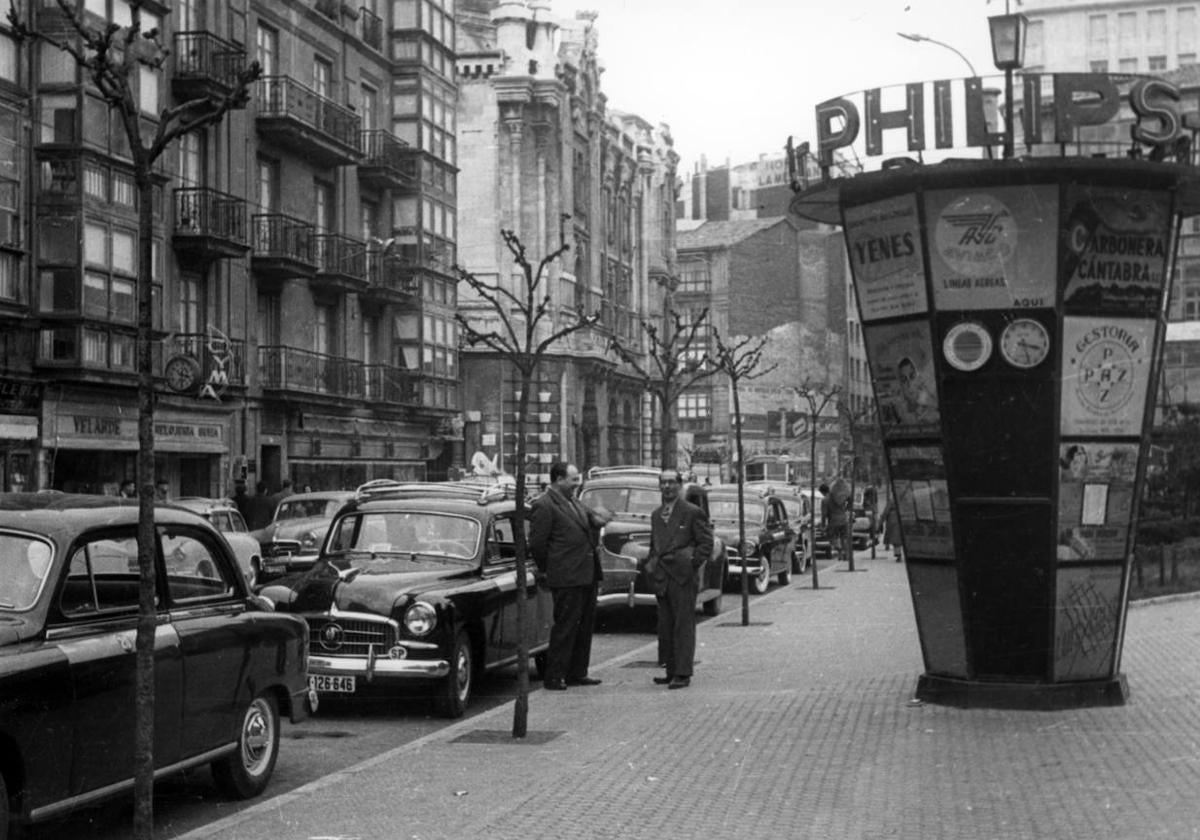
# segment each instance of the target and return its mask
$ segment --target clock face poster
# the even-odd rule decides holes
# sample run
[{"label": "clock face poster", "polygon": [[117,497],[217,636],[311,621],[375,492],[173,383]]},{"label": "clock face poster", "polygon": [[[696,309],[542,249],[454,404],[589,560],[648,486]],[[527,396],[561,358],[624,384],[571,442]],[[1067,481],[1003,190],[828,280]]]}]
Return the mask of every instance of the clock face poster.
[{"label": "clock face poster", "polygon": [[964,310],[1042,308],[1055,306],[1055,264],[1058,211],[1057,188],[1052,186],[998,187],[978,191],[950,190],[930,191],[926,198],[926,221],[930,234],[930,267],[934,298],[938,310]]},{"label": "clock face poster", "polygon": [[1150,376],[1156,323],[1152,321],[1108,318],[1085,318],[1067,316],[1063,326],[1061,433],[1070,436],[1140,436]]},{"label": "clock face poster", "polygon": [[850,208],[845,211],[845,237],[863,322],[899,316],[924,313],[928,309],[920,230],[915,195],[905,195],[882,201]]},{"label": "clock face poster", "polygon": [[1067,215],[1062,235],[1061,268],[1064,306],[1070,311],[1082,310],[1134,317],[1155,317],[1161,304],[1165,283],[1171,218],[1168,193],[1159,191],[1076,185],[1067,189]]},{"label": "clock face poster", "polygon": [[864,337],[873,374],[880,419],[885,437],[938,435],[940,415],[932,355],[931,332],[928,322],[922,320],[915,322],[869,326],[864,327]]},{"label": "clock face poster", "polygon": [[888,455],[891,480],[906,554],[916,558],[953,559],[955,555],[944,459],[941,446],[896,446],[889,449]]},{"label": "clock face poster", "polygon": [[1138,444],[1085,441],[1060,444],[1058,527],[1057,557],[1059,561],[1123,560],[1126,554],[1133,501],[1138,452]]}]

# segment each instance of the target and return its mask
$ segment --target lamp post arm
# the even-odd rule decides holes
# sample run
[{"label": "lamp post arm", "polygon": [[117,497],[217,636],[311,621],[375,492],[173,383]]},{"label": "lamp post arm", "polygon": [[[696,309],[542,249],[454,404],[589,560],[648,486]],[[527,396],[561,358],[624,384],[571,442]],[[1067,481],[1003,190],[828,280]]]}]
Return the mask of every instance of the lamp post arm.
[{"label": "lamp post arm", "polygon": [[901,37],[916,42],[927,42],[935,44],[951,51],[957,55],[968,67],[972,77],[979,77],[972,63],[960,50],[949,44],[939,40],[917,33],[909,33],[897,32],[896,34]]}]

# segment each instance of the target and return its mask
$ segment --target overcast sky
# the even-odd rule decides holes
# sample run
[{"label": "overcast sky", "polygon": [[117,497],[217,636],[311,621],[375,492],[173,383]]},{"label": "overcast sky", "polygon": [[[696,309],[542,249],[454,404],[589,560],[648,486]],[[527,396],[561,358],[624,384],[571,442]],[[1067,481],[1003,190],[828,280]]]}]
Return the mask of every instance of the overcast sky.
[{"label": "overcast sky", "polygon": [[799,142],[814,139],[813,108],[820,101],[874,87],[970,75],[966,62],[947,47],[901,39],[896,32],[919,33],[954,46],[984,76],[997,74],[991,59],[987,15],[1004,13],[1002,0],[837,0],[553,0],[555,15],[570,17],[578,8],[598,11],[599,53],[605,72],[600,83],[610,107],[670,125],[683,172],[690,171],[703,153],[711,165],[748,162],[762,154],[779,155],[789,133]]}]

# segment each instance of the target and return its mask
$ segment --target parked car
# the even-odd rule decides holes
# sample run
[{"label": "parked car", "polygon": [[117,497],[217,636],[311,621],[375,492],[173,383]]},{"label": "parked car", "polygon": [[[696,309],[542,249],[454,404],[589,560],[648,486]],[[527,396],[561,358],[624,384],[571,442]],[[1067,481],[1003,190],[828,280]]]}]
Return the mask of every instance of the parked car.
[{"label": "parked car", "polygon": [[[814,535],[811,524],[813,506],[809,494],[796,486],[767,481],[750,481],[745,483],[744,490],[759,493],[765,491],[776,495],[786,509],[788,519],[797,536],[793,550],[792,574],[799,574],[808,570],[814,557]],[[828,553],[828,541],[825,539],[824,550]]]},{"label": "parked car", "polygon": [[730,577],[734,579],[746,574],[751,592],[762,594],[768,590],[771,577],[776,575],[781,586],[790,583],[793,570],[793,551],[798,535],[790,523],[787,511],[780,499],[769,489],[747,490],[743,486],[743,501],[745,513],[745,542],[739,545],[738,488],[734,485],[719,485],[709,488],[709,505],[714,531],[726,542]]},{"label": "parked car", "polygon": [[[448,718],[461,716],[470,703],[478,676],[518,662],[518,589],[514,534],[515,488],[506,484],[488,488],[448,482],[404,484],[385,480],[369,482],[336,514],[316,564],[306,573],[288,575],[260,590],[280,609],[296,613],[308,620],[311,680],[316,692],[354,696],[370,692],[405,693],[413,689],[432,697],[439,712]],[[543,672],[553,610],[549,590],[535,584],[532,565],[525,571],[525,640],[539,672]]]},{"label": "parked car", "polygon": [[[598,590],[597,604],[600,608],[615,606],[653,606],[657,602],[645,574],[637,571],[637,562],[648,555],[650,540],[650,515],[661,503],[659,484],[660,469],[655,468],[615,466],[589,469],[587,482],[580,494],[581,500],[591,507],[603,507],[613,514],[613,519],[601,531],[601,564],[603,577]],[[715,535],[711,558],[698,572],[699,583],[696,607],[708,615],[720,614],[728,570],[728,560],[723,540]],[[685,483],[681,491],[682,498],[709,512],[707,488],[694,483]]]},{"label": "parked car", "polygon": [[[138,501],[44,492],[0,495],[0,745],[0,836],[99,800],[132,791],[134,775],[135,640],[138,617]],[[296,723],[308,715],[306,627],[298,617],[273,614],[265,603],[250,593],[227,541],[204,518],[166,503],[155,510],[158,618],[155,675],[155,766],[164,774],[209,764],[218,787],[231,798],[251,798],[266,789],[279,754],[281,712]]]},{"label": "parked car", "polygon": [[232,547],[249,588],[254,589],[262,572],[261,544],[250,532],[241,514],[232,500],[197,497],[185,497],[176,500],[172,500],[172,504],[185,508],[204,517],[219,530]]},{"label": "parked car", "polygon": [[284,498],[278,505],[268,526],[251,533],[260,543],[262,566],[258,581],[263,584],[288,572],[302,571],[312,567],[334,516],[343,505],[355,497],[355,491],[315,491],[293,494]]}]

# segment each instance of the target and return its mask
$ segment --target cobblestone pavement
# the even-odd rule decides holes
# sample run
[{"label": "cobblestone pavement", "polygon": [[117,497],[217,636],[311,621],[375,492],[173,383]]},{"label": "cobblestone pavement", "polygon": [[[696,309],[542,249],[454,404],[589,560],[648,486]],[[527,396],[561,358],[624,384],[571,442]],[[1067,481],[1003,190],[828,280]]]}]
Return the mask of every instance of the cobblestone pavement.
[{"label": "cobblestone pavement", "polygon": [[1130,840],[1200,838],[1200,601],[1178,599],[1130,608],[1122,666],[1131,690],[1125,707],[1042,712],[948,708],[911,701],[922,663],[904,568],[885,553],[872,562],[862,553],[853,574],[840,567],[822,570],[818,591],[807,576],[750,601],[749,627],[741,624],[740,597],[726,595],[726,612],[699,627],[696,676],[690,689],[672,692],[651,684],[653,643],[592,670],[603,686],[531,694],[528,739],[511,742],[512,704],[443,730],[200,829],[183,837],[371,840],[632,838],[829,838],[833,840],[988,840],[1064,838]]}]

